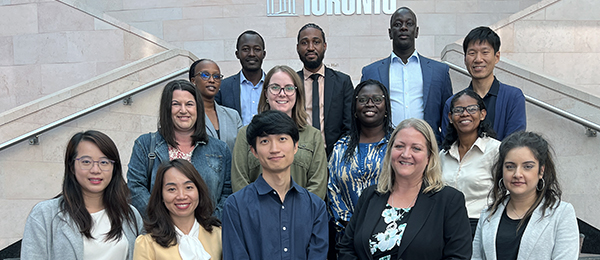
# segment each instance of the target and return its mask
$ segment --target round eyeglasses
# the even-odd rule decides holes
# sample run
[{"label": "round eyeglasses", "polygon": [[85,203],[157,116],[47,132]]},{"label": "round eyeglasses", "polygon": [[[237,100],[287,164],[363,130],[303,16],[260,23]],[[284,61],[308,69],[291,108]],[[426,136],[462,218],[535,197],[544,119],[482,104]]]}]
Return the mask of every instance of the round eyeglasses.
[{"label": "round eyeglasses", "polygon": [[274,95],[278,95],[281,93],[282,89],[286,95],[291,96],[295,94],[296,92],[297,87],[293,85],[287,85],[283,87],[277,84],[269,84],[268,87],[269,92]]},{"label": "round eyeglasses", "polygon": [[459,115],[463,114],[465,110],[470,114],[474,114],[479,111],[479,106],[477,105],[470,105],[466,107],[463,107],[459,106],[452,108],[451,112],[455,115]]},{"label": "round eyeglasses", "polygon": [[383,95],[375,95],[371,96],[356,96],[357,102],[362,105],[366,105],[369,101],[370,100],[376,105],[380,105],[384,100],[385,96]]},{"label": "round eyeglasses", "polygon": [[203,72],[199,72],[193,76],[200,76],[201,79],[207,81],[212,77],[215,81],[219,81],[223,79],[223,75],[219,73],[213,74],[211,74],[207,71],[201,71]]},{"label": "round eyeglasses", "polygon": [[87,156],[82,156],[84,157],[76,158],[76,159],[80,164],[82,170],[88,170],[92,169],[94,164],[97,163],[99,168],[103,171],[110,171],[111,167],[114,163],[114,161],[106,158],[101,159],[97,161],[92,160],[92,158]]}]

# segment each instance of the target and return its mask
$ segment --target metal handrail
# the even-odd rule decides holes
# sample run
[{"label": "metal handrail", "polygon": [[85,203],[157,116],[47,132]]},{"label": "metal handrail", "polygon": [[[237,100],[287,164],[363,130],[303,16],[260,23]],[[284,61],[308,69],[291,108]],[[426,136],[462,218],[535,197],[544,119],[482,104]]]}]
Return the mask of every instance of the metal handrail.
[{"label": "metal handrail", "polygon": [[102,102],[90,107],[53,122],[47,125],[38,128],[1,144],[0,145],[0,151],[22,141],[35,137],[46,131],[48,131],[61,125],[102,108],[129,97],[156,85],[180,76],[188,72],[190,68],[185,68],[162,77],[147,83],[136,88],[123,93]]},{"label": "metal handrail", "polygon": [[[596,131],[600,131],[600,125],[583,118],[571,113],[556,107],[537,99],[530,96],[524,94],[526,101],[539,107],[556,114],[575,122],[580,124],[588,128],[588,135],[596,136],[596,132],[589,132],[589,130]],[[472,77],[467,70],[461,67],[447,61],[443,61],[443,63],[447,64],[450,68],[467,76]]]}]

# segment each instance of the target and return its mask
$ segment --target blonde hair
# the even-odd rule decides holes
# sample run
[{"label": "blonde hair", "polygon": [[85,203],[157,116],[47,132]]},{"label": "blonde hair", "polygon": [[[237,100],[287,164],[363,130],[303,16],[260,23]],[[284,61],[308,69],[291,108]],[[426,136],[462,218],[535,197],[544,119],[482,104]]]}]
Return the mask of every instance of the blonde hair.
[{"label": "blonde hair", "polygon": [[440,191],[444,186],[442,179],[441,168],[437,143],[433,130],[428,123],[420,119],[410,118],[402,121],[396,128],[391,135],[384,158],[383,167],[378,181],[377,190],[378,192],[383,193],[392,192],[394,188],[395,178],[395,173],[391,164],[391,151],[396,138],[399,131],[406,128],[413,128],[422,134],[425,138],[429,160],[423,175],[423,193],[427,193],[431,191],[436,192]]},{"label": "blonde hair", "polygon": [[260,113],[271,109],[269,104],[267,101],[267,96],[268,86],[273,75],[278,72],[283,72],[287,74],[292,80],[295,86],[297,87],[296,92],[296,101],[294,106],[292,109],[292,119],[296,124],[299,130],[303,130],[308,123],[307,120],[308,115],[305,108],[305,93],[303,81],[299,76],[293,69],[288,66],[284,65],[279,65],[274,67],[266,74],[265,79],[259,100],[258,109],[257,113]]}]

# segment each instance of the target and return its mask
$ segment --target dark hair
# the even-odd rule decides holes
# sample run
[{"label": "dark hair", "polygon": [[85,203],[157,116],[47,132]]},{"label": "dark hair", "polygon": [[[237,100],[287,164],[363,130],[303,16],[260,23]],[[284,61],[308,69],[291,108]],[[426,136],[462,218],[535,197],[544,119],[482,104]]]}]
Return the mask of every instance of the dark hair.
[{"label": "dark hair", "polygon": [[542,216],[544,216],[546,209],[553,207],[556,203],[560,204],[562,192],[559,185],[555,165],[553,161],[553,149],[545,139],[537,133],[520,131],[512,134],[505,138],[500,145],[498,158],[494,164],[493,169],[493,187],[489,194],[492,200],[491,207],[487,209],[493,214],[497,211],[498,207],[509,195],[507,190],[504,185],[500,186],[499,182],[503,177],[503,166],[507,153],[513,149],[523,147],[527,147],[539,163],[540,174],[543,166],[543,187],[539,190],[536,189],[537,197],[534,203],[528,210],[517,227],[520,228],[524,221],[530,217],[542,201],[544,201],[542,208]]},{"label": "dark hair", "polygon": [[399,12],[402,9],[409,11],[412,15],[414,19],[415,24],[417,24],[417,18],[416,14],[408,7],[405,6],[398,8],[392,15],[390,18],[390,27],[391,29],[394,20],[395,14]]},{"label": "dark hair", "polygon": [[[450,110],[449,114],[452,115],[452,110],[455,106],[456,103],[459,98],[466,95],[476,100],[478,106],[480,110],[486,110],[485,104],[482,98],[476,93],[472,90],[467,88],[457,93],[452,97],[451,102]],[[449,124],[447,128],[447,132],[445,137],[442,142],[441,149],[449,150],[453,143],[459,140],[457,131],[454,124]],[[496,133],[488,122],[481,120],[478,127],[477,133],[479,137],[483,137],[488,136],[496,139]],[[447,115],[441,115],[444,116],[449,116]]]},{"label": "dark hair", "polygon": [[312,23],[308,23],[301,27],[301,28],[298,33],[297,37],[297,41],[300,42],[300,36],[301,32],[308,28],[312,28],[316,29],[320,31],[322,35],[323,43],[327,43],[326,42],[325,34],[323,30],[319,25]]},{"label": "dark hair", "polygon": [[256,35],[261,39],[262,45],[263,50],[265,50],[265,42],[263,38],[258,32],[252,30],[248,30],[246,31],[245,31],[241,34],[238,37],[236,43],[236,50],[240,50],[239,49],[240,42],[242,37],[247,34],[250,35]]},{"label": "dark hair", "polygon": [[75,167],[75,162],[78,155],[77,147],[83,141],[87,141],[92,143],[110,160],[114,161],[111,180],[103,192],[102,197],[102,202],[111,225],[110,231],[107,234],[105,241],[113,239],[118,241],[123,233],[123,220],[135,225],[137,230],[137,223],[135,219],[135,214],[128,203],[129,194],[129,190],[123,177],[122,166],[117,148],[115,144],[108,136],[101,132],[92,130],[76,133],[68,142],[65,154],[64,163],[65,169],[61,196],[60,207],[61,211],[67,214],[75,223],[79,228],[80,233],[89,239],[93,238],[91,232],[93,225],[93,221],[91,216],[86,207],[83,197],[81,186],[76,178]]},{"label": "dark hair", "polygon": [[195,75],[195,69],[198,64],[205,61],[211,62],[215,64],[216,64],[216,62],[210,59],[209,59],[203,58],[205,59],[200,59],[194,62],[190,65],[189,74],[189,80],[191,81],[192,79]]},{"label": "dark hair", "polygon": [[296,101],[293,107],[291,112],[293,121],[295,122],[298,129],[303,130],[308,124],[307,119],[308,115],[305,109],[305,95],[304,82],[299,76],[291,67],[284,65],[278,65],[269,70],[265,77],[257,110],[259,114],[265,111],[272,110],[267,100],[268,87],[270,83],[272,77],[275,73],[280,72],[286,73],[289,76],[296,87],[296,96],[295,94]]},{"label": "dark hair", "polygon": [[[374,85],[380,88],[384,96],[385,102],[386,113],[384,119],[383,126],[383,130],[386,136],[389,136],[394,129],[394,127],[391,118],[391,106],[390,97],[387,88],[380,81],[369,79],[358,84],[354,90],[354,92],[351,107],[352,114],[355,115],[356,111],[356,107],[357,97],[362,89],[367,86]],[[356,116],[352,116],[351,127],[349,134],[348,132],[349,140],[348,146],[345,152],[343,157],[346,162],[350,162],[351,158],[355,156],[355,149],[357,149],[360,140],[361,126],[361,122],[358,121]]]},{"label": "dark hair", "polygon": [[195,86],[186,80],[180,79],[168,82],[163,91],[161,96],[159,116],[159,124],[158,131],[169,145],[173,147],[179,146],[174,137],[174,125],[171,114],[171,104],[173,97],[173,92],[176,90],[181,90],[186,91],[192,94],[196,103],[196,108],[197,116],[194,128],[195,130],[191,137],[192,137],[192,143],[203,142],[208,143],[208,138],[205,127],[204,110],[203,102],[201,99]]},{"label": "dark hair", "polygon": [[468,34],[463,41],[463,49],[465,56],[467,53],[467,49],[470,43],[483,43],[487,42],[492,46],[494,50],[494,54],[500,50],[500,44],[501,46],[500,38],[493,30],[488,27],[484,26],[480,26],[471,30]]},{"label": "dark hair", "polygon": [[267,110],[254,116],[246,131],[246,136],[248,143],[252,148],[256,149],[256,137],[263,137],[268,135],[283,134],[289,135],[292,139],[295,145],[299,139],[299,131],[294,121],[286,114],[277,110]]},{"label": "dark hair", "polygon": [[164,203],[163,193],[164,179],[165,174],[170,168],[175,168],[193,182],[198,192],[199,201],[197,206],[194,211],[194,217],[205,230],[212,232],[214,226],[220,227],[221,223],[213,214],[214,206],[206,184],[196,169],[189,161],[182,159],[176,159],[174,160],[165,162],[160,165],[157,171],[156,182],[153,187],[146,211],[147,218],[144,222],[144,226],[146,230],[158,244],[166,248],[177,244],[176,232],[174,227],[174,223],[169,212]]}]

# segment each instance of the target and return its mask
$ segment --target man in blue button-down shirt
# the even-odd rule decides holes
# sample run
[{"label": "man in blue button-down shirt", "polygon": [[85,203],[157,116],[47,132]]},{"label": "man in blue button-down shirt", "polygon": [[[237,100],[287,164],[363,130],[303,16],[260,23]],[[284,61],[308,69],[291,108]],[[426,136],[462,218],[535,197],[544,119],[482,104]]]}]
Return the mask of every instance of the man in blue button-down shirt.
[{"label": "man in blue button-down shirt", "polygon": [[270,260],[281,259],[311,259],[323,260],[327,258],[328,240],[328,220],[324,201],[300,186],[293,181],[290,174],[290,166],[294,159],[294,155],[298,149],[299,131],[291,118],[282,112],[274,110],[270,110],[254,116],[245,133],[252,152],[258,159],[262,168],[262,173],[257,180],[235,193],[229,196],[224,206],[222,235],[223,243],[223,259],[255,259],[259,260],[266,259]]}]

